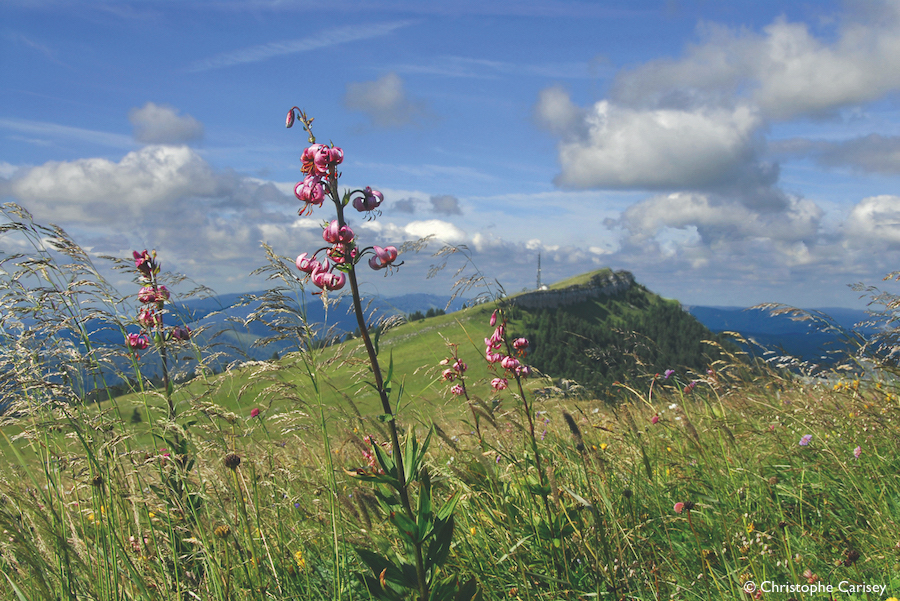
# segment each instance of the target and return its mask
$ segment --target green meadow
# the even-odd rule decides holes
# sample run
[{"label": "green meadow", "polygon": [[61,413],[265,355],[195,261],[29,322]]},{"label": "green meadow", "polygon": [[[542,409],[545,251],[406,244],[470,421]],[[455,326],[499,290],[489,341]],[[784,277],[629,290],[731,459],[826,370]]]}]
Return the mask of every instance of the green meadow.
[{"label": "green meadow", "polygon": [[[129,393],[87,403],[85,382],[98,380],[115,357],[131,357],[138,374],[145,356],[92,345],[84,324],[101,317],[125,331],[134,323],[125,300],[115,295],[64,232],[36,230],[54,241],[30,255],[4,257],[2,470],[0,474],[0,592],[13,600],[95,600],[418,599],[425,584],[429,599],[846,599],[886,599],[900,594],[900,462],[897,451],[900,389],[889,364],[857,361],[834,373],[809,378],[750,357],[719,340],[709,340],[703,368],[672,365],[670,374],[638,361],[627,378],[611,383],[602,394],[552,373],[532,373],[521,388],[491,386],[499,371],[485,362],[484,339],[492,335],[491,315],[509,308],[501,299],[408,324],[399,318],[370,328],[393,413],[385,414],[360,337],[323,347],[298,330],[297,350],[276,360],[239,362],[220,374],[202,370],[165,390],[138,380]],[[193,341],[169,348],[171,364],[208,352]],[[461,377],[441,375],[456,356],[463,362],[467,397],[450,392]],[[639,305],[615,296],[605,310],[620,319]],[[400,493],[397,456],[415,459]],[[506,324],[510,336],[528,336],[524,314]],[[411,502],[413,520],[403,521],[402,494]],[[665,301],[647,302],[648,312],[661,311]],[[393,427],[403,450],[392,448]],[[424,567],[417,581],[416,552]]]}]

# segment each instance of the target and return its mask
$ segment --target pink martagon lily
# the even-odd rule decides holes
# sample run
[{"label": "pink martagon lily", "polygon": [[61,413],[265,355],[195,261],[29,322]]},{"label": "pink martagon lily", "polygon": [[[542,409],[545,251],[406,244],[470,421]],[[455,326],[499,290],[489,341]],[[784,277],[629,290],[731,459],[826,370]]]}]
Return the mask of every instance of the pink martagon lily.
[{"label": "pink martagon lily", "polygon": [[373,246],[372,248],[375,255],[369,259],[369,264],[372,269],[377,270],[383,269],[389,266],[397,259],[398,253],[397,249],[391,245],[383,248],[378,246]]}]

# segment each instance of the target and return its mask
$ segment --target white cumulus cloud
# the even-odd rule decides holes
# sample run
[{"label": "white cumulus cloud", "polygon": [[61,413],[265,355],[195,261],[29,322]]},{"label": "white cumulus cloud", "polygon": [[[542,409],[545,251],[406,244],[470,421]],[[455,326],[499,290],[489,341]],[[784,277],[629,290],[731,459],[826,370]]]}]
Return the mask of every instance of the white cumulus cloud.
[{"label": "white cumulus cloud", "polygon": [[178,111],[171,107],[148,102],[143,107],[132,109],[129,114],[129,119],[134,127],[134,138],[139,142],[147,144],[181,144],[203,138],[203,125],[191,115],[180,115]]},{"label": "white cumulus cloud", "polygon": [[374,126],[387,128],[403,126],[414,122],[422,117],[425,113],[424,105],[418,101],[411,100],[407,94],[403,81],[397,74],[392,72],[385,75],[374,81],[356,82],[348,83],[344,102],[348,109],[363,112],[371,121]]}]

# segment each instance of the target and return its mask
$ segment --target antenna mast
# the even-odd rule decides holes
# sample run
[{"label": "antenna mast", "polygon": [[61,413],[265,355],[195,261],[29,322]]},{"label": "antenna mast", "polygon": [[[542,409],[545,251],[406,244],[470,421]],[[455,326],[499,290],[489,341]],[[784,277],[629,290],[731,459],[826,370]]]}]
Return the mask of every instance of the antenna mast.
[{"label": "antenna mast", "polygon": [[538,255],[537,274],[537,290],[541,290],[542,288],[541,277],[541,256],[540,251]]}]

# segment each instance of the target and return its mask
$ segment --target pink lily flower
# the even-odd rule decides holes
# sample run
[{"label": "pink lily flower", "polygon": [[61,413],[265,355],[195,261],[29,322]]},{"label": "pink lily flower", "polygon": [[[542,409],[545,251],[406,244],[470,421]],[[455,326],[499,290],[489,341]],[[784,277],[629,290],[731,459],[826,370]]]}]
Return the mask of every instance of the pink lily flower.
[{"label": "pink lily flower", "polygon": [[450,390],[455,395],[460,396],[464,394],[464,390],[462,386],[459,384],[455,384],[457,385],[452,386]]},{"label": "pink lily flower", "polygon": [[372,190],[370,187],[366,187],[362,192],[364,196],[358,196],[353,199],[353,205],[356,210],[360,212],[364,212],[371,211],[380,206],[384,199],[382,192]]},{"label": "pink lily flower", "polygon": [[492,349],[489,347],[487,350],[485,355],[486,359],[489,363],[496,363],[502,361],[503,355],[496,353],[491,352]]},{"label": "pink lily flower", "polygon": [[337,290],[343,287],[346,281],[346,275],[342,272],[332,273],[331,266],[327,260],[317,266],[311,273],[311,278],[314,285],[323,290]]},{"label": "pink lily flower", "polygon": [[529,341],[525,338],[518,338],[513,343],[513,347],[517,350],[521,350],[519,351],[526,349],[529,345]]},{"label": "pink lily flower", "polygon": [[316,265],[318,265],[318,261],[316,261],[314,257],[308,257],[308,253],[303,253],[298,256],[295,263],[298,270],[302,271],[309,274],[314,270]]},{"label": "pink lily flower", "polygon": [[328,226],[323,231],[323,239],[327,242],[332,244],[337,243],[346,243],[352,241],[355,235],[351,228],[346,225],[340,227],[337,220],[332,220]]},{"label": "pink lily flower", "polygon": [[148,339],[144,336],[140,334],[132,333],[127,334],[127,341],[130,348],[134,350],[143,350],[149,347],[149,343]]},{"label": "pink lily flower", "polygon": [[296,184],[295,189],[295,196],[307,204],[300,211],[301,216],[309,207],[309,205],[322,206],[325,196],[325,188],[320,176],[314,175],[307,175],[304,180]]},{"label": "pink lily flower", "polygon": [[511,370],[515,370],[520,365],[518,360],[516,358],[509,356],[505,356],[501,361],[501,366],[505,369]]},{"label": "pink lily flower", "polygon": [[491,386],[496,390],[501,391],[508,387],[508,380],[505,378],[494,378],[491,382]]},{"label": "pink lily flower", "polygon": [[455,379],[456,377],[456,373],[451,369],[445,369],[442,373],[442,378],[447,381],[451,381]]},{"label": "pink lily flower", "polygon": [[139,323],[146,328],[153,328],[151,327],[162,325],[162,316],[148,307],[145,307],[140,310],[138,318]]},{"label": "pink lily flower", "polygon": [[396,259],[398,255],[398,252],[396,248],[392,246],[382,248],[378,246],[372,246],[375,255],[369,259],[369,264],[372,269],[377,270],[383,269],[391,265]]},{"label": "pink lily flower", "polygon": [[490,320],[490,326],[492,327],[496,325],[497,317],[497,310],[494,310],[492,314]]}]

